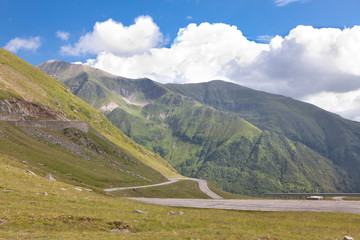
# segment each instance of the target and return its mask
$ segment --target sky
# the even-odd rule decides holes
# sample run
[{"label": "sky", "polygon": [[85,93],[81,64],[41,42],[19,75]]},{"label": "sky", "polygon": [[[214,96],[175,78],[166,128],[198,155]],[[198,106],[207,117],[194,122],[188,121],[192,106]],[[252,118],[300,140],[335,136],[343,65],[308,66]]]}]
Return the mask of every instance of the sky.
[{"label": "sky", "polygon": [[232,82],[255,89],[287,96],[313,104],[349,119],[360,121],[360,0],[180,0],[122,0],[112,1],[78,0],[74,1],[22,0],[0,0],[0,46],[12,52],[34,65],[53,59],[86,64],[120,76],[135,78],[147,77],[162,83],[189,83],[209,81],[219,79]]}]

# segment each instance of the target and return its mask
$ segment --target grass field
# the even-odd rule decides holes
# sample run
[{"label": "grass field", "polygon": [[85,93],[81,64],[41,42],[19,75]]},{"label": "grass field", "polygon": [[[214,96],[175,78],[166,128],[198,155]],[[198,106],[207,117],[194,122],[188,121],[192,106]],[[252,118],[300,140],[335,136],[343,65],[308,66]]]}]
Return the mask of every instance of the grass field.
[{"label": "grass field", "polygon": [[344,197],[343,200],[356,201],[360,201],[360,197]]},{"label": "grass field", "polygon": [[[360,238],[360,215],[333,213],[241,211],[163,207],[116,198],[97,193],[77,190],[71,185],[65,183],[50,181],[42,177],[33,175],[25,171],[20,164],[16,165],[16,160],[1,155],[0,160],[0,221],[0,239],[110,239],[260,239],[342,239],[346,235],[350,235],[356,239]],[[183,216],[167,215],[169,211],[184,212]],[[134,211],[138,209],[149,213],[141,214]],[[125,232],[110,232],[115,229]]]}]

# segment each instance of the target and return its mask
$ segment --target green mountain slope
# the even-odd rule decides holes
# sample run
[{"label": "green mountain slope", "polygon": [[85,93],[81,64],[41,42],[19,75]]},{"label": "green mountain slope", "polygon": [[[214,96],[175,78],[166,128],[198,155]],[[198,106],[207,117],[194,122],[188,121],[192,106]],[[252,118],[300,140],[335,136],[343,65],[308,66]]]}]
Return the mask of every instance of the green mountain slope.
[{"label": "green mountain slope", "polygon": [[27,127],[16,127],[11,123],[0,121],[0,155],[4,156],[22,164],[29,170],[39,175],[45,176],[50,173],[55,179],[88,188],[99,189],[118,186],[136,186],[140,184],[146,185],[155,182],[161,182],[166,180],[161,174],[149,167],[143,164],[134,157],[123,152],[114,144],[100,136],[96,131],[92,129],[87,133],[71,128],[62,130],[62,131],[51,129]]},{"label": "green mountain slope", "polygon": [[[290,139],[304,144],[324,156],[330,159],[335,164],[345,169],[353,177],[355,186],[360,180],[360,123],[347,120],[335,114],[326,111],[310,104],[304,103],[284,96],[276,95],[254,90],[231,83],[220,81],[214,81],[206,83],[181,85],[179,84],[166,84],[168,88],[221,111],[235,113],[261,129],[272,131],[285,136]],[[360,190],[357,186],[356,191]]]},{"label": "green mountain slope", "polygon": [[[280,132],[272,131],[264,131],[256,127],[234,113],[216,110],[216,106],[204,105],[200,100],[195,98],[196,92],[204,90],[196,85],[187,91],[194,91],[194,95],[183,93],[171,86],[158,84],[148,79],[133,80],[114,76],[110,77],[99,70],[77,64],[78,71],[69,71],[72,65],[58,61],[50,61],[39,65],[39,68],[55,77],[66,84],[80,87],[71,89],[80,96],[81,89],[81,82],[85,81],[98,86],[102,92],[109,92],[112,97],[107,98],[92,91],[95,96],[83,99],[104,111],[111,122],[138,143],[156,152],[166,159],[178,170],[187,176],[204,178],[211,181],[226,190],[238,193],[257,194],[262,194],[269,191],[305,191],[309,192],[318,191],[349,191],[355,189],[353,184],[345,171],[323,156],[303,144],[289,139]],[[95,76],[94,71],[100,77],[93,81],[91,76]],[[105,111],[105,107],[110,105],[115,102],[112,108]]]},{"label": "green mountain slope", "polygon": [[137,144],[116,128],[99,112],[71,93],[68,87],[45,74],[37,68],[27,63],[4,49],[0,49],[0,111],[3,115],[18,116],[24,117],[29,120],[81,120],[89,123],[91,129],[87,133],[71,128],[62,130],[27,127],[16,127],[6,122],[1,122],[0,154],[24,163],[34,172],[43,175],[50,173],[58,179],[79,185],[90,187],[101,188],[113,186],[122,186],[148,184],[165,181],[167,177],[180,176],[162,158]]}]

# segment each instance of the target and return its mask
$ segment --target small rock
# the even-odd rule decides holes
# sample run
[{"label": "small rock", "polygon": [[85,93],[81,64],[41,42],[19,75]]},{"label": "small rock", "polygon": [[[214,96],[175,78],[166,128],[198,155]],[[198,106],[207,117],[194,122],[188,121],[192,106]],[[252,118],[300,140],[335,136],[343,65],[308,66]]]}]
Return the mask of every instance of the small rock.
[{"label": "small rock", "polygon": [[277,240],[277,238],[269,236],[265,236],[267,237],[260,238],[257,240]]},{"label": "small rock", "polygon": [[148,214],[148,212],[143,211],[139,210],[135,210],[135,212],[143,214]]},{"label": "small rock", "polygon": [[74,189],[79,191],[82,192],[82,189],[77,187],[74,187]]},{"label": "small rock", "polygon": [[345,235],[344,240],[353,240],[355,239],[349,236],[346,236]]},{"label": "small rock", "polygon": [[66,191],[68,189],[64,188],[61,188],[62,191]]},{"label": "small rock", "polygon": [[91,189],[85,189],[86,191],[90,192],[94,191]]},{"label": "small rock", "polygon": [[37,176],[35,173],[29,170],[27,170],[25,171],[33,175]]},{"label": "small rock", "polygon": [[42,193],[46,196],[48,196],[48,193],[46,192]]},{"label": "small rock", "polygon": [[50,174],[46,175],[46,177],[47,179],[52,181],[56,181],[56,179]]},{"label": "small rock", "polygon": [[122,233],[131,232],[127,229],[112,229],[109,231],[118,233]]},{"label": "small rock", "polygon": [[184,213],[182,212],[174,212],[172,211],[167,214],[169,215],[184,215]]},{"label": "small rock", "polygon": [[5,218],[4,219],[0,219],[0,225],[5,223],[9,220]]}]

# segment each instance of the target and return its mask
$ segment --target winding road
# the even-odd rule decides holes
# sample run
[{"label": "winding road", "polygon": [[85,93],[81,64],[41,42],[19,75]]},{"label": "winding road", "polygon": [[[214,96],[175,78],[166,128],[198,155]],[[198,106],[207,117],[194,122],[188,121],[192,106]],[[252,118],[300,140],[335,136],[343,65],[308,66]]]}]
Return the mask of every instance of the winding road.
[{"label": "winding road", "polygon": [[154,187],[171,184],[182,180],[190,180],[198,182],[200,190],[206,194],[213,199],[222,199],[222,197],[218,195],[209,189],[209,188],[206,181],[202,179],[190,178],[172,178],[167,182],[165,182],[157,184],[140,186],[127,187],[123,187],[104,189],[104,191],[108,192],[115,191],[132,189],[145,188]]}]

